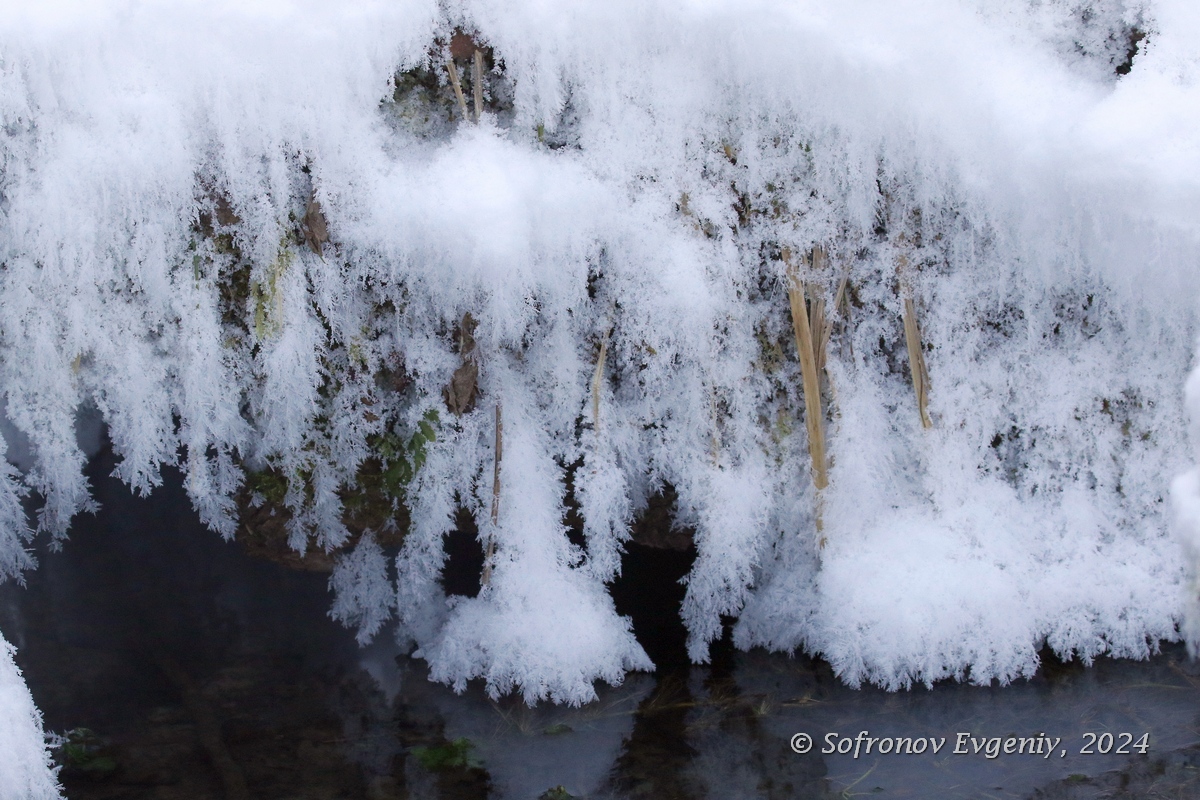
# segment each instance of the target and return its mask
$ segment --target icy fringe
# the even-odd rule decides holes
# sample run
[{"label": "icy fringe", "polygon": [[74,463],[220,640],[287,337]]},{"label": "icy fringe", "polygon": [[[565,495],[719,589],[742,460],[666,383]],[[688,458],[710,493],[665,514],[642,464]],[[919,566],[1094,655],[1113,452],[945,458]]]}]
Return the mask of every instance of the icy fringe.
[{"label": "icy fringe", "polygon": [[[633,518],[659,487],[675,487],[677,523],[694,528],[697,555],[683,608],[692,659],[701,662],[731,616],[737,645],[822,653],[846,681],[894,688],[951,677],[986,683],[1031,674],[1045,645],[1063,657],[1144,656],[1177,631],[1189,589],[1163,506],[1167,479],[1187,466],[1182,385],[1195,335],[1200,172],[1196,13],[1187,2],[838,2],[793,4],[416,1],[364,5],[188,3],[18,11],[0,21],[0,387],[37,460],[30,471],[0,470],[0,571],[11,578],[30,565],[22,494],[43,498],[36,531],[58,538],[90,500],[72,420],[88,400],[103,412],[124,481],[141,493],[160,484],[163,464],[181,467],[192,502],[209,527],[231,537],[247,471],[285,476],[293,547],[352,548],[333,575],[334,614],[368,639],[395,618],[439,681],[577,704],[593,698],[592,682],[652,666],[608,595]],[[404,495],[412,520],[394,567],[374,534],[350,542],[341,497],[384,434],[406,439],[433,408],[441,420]],[[823,377],[831,484],[815,497],[787,290],[785,251],[833,323]],[[493,558],[480,596],[448,603],[441,589],[442,541],[459,506],[472,513]],[[444,68],[455,29],[485,49],[484,114],[474,123],[470,54],[458,62],[469,114],[464,119]],[[473,318],[478,386],[460,416],[447,409],[442,392],[465,361],[460,326]],[[931,384],[926,430],[913,393],[902,317],[911,299]],[[570,469],[586,546],[572,545],[563,521]],[[814,246],[830,253],[824,272],[808,266]]]},{"label": "icy fringe", "polygon": [[27,800],[46,800],[62,797],[55,767],[44,736],[42,718],[13,659],[15,648],[0,635],[0,797]]}]

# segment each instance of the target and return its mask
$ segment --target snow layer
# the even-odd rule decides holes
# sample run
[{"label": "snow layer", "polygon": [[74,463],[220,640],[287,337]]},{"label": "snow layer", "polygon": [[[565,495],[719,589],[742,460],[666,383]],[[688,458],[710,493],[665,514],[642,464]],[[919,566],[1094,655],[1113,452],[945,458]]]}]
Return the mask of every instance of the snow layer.
[{"label": "snow layer", "polygon": [[39,800],[62,797],[43,732],[41,717],[13,659],[14,648],[0,636],[0,797],[27,800]]},{"label": "snow layer", "polygon": [[[898,687],[950,677],[986,682],[1030,675],[1045,644],[1063,656],[1145,655],[1177,632],[1189,591],[1164,504],[1169,479],[1187,466],[1182,386],[1194,347],[1200,225],[1198,12],[1185,0],[1007,0],[588,2],[231,3],[48,4],[12,10],[0,24],[0,390],[32,466],[0,470],[0,571],[11,577],[28,567],[32,536],[64,537],[73,514],[91,507],[73,420],[91,402],[106,420],[124,479],[142,493],[159,484],[162,464],[179,464],[200,517],[227,537],[236,530],[236,496],[248,471],[284,475],[293,546],[344,547],[343,492],[388,434],[407,442],[436,409],[438,426],[404,492],[413,520],[394,566],[374,537],[362,536],[334,575],[335,615],[370,637],[395,616],[440,681],[575,703],[594,698],[592,683],[651,665],[607,593],[634,515],[667,482],[678,491],[677,523],[693,527],[698,554],[682,611],[697,662],[731,616],[738,645],[824,653],[845,680]],[[817,497],[813,487],[783,257],[821,246],[831,253],[827,270],[800,269],[832,314],[825,402],[831,485]],[[477,598],[447,602],[438,581],[456,507],[472,513],[492,554],[491,580]],[[463,118],[444,67],[454,31],[468,31],[487,52],[482,119]],[[932,386],[926,430],[913,396],[901,314],[914,301]],[[478,369],[477,389],[451,412],[442,393],[465,363]],[[585,546],[571,543],[564,520],[569,470]],[[34,531],[25,526],[20,498],[31,491],[44,500]],[[1200,505],[1199,477],[1177,495]],[[471,105],[470,61],[458,61]]]}]

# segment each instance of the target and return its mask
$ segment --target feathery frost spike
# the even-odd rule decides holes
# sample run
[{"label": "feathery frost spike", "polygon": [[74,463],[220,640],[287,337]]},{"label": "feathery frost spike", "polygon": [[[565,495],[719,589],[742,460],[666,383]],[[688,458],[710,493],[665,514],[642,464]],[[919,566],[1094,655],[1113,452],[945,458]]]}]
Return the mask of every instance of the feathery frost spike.
[{"label": "feathery frost spike", "polygon": [[[361,467],[385,466],[386,499],[411,513],[395,572],[368,544],[339,571],[340,618],[369,630],[393,608],[438,680],[577,703],[647,663],[609,593],[632,522],[657,487],[670,483],[696,549],[683,615],[697,653],[736,615],[739,646],[822,653],[844,681],[898,687],[946,678],[1009,681],[1037,670],[1036,641],[1065,657],[1144,656],[1158,639],[1180,637],[1189,578],[1168,537],[1185,529],[1200,566],[1200,477],[1176,485],[1179,526],[1161,510],[1166,481],[1200,453],[1200,375],[1179,395],[1196,340],[1200,202],[1200,39],[1177,11],[1187,0],[1085,0],[1087,24],[1068,0],[930,0],[916,25],[905,3],[820,3],[821,14],[782,14],[728,1],[718,21],[681,3],[655,3],[632,24],[606,0],[315,4],[311,14],[269,15],[242,4],[89,3],[86,25],[59,25],[48,15],[0,16],[0,193],[0,425],[13,471],[0,470],[0,573],[12,577],[29,562],[23,488],[44,499],[35,534],[61,540],[75,513],[91,506],[76,411],[93,403],[107,424],[120,478],[147,492],[183,451],[187,493],[207,524],[231,534],[245,488],[291,514],[296,546],[345,547]],[[448,606],[438,578],[459,503],[476,513],[482,553],[493,540],[486,591]],[[503,528],[489,522],[488,462],[500,453],[486,407],[503,398]],[[575,546],[563,524],[568,469],[584,457],[576,476],[587,547]],[[466,308],[485,325],[490,393],[482,406]],[[1121,73],[1134,6],[1145,8],[1154,38]],[[596,382],[598,334],[614,330]],[[939,371],[938,420],[931,420],[931,370]],[[814,548],[813,509],[830,546]],[[315,185],[326,220],[305,206]],[[786,273],[777,246],[793,244]],[[440,425],[436,440],[412,427]]]}]

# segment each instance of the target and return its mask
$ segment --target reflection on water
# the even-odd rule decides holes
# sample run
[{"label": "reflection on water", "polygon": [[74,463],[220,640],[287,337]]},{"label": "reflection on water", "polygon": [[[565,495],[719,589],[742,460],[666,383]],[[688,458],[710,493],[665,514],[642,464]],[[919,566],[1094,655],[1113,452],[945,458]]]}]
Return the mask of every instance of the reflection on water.
[{"label": "reflection on water", "polygon": [[[1035,680],[1000,689],[947,684],[900,694],[847,689],[818,661],[716,647],[711,667],[688,667],[678,658],[683,639],[663,621],[680,597],[674,579],[686,563],[635,548],[623,583],[613,591],[664,670],[600,690],[600,701],[580,709],[490,701],[476,685],[460,696],[426,680],[422,662],[409,660],[386,637],[364,650],[327,617],[326,577],[252,559],[198,526],[176,479],[148,500],[135,500],[111,478],[111,456],[101,455],[91,475],[104,511],[80,520],[61,554],[44,553],[26,588],[0,586],[0,631],[19,648],[17,659],[51,730],[91,729],[62,776],[70,798],[588,798],[999,797],[1082,798],[1200,796],[1200,672],[1176,646],[1149,663],[1101,661],[1091,668],[1053,663]],[[946,738],[937,754],[821,754],[827,733],[852,738],[864,730],[872,737]],[[978,737],[1061,737],[1067,756],[952,754],[958,732]],[[1149,734],[1148,755],[1080,754],[1085,732]],[[813,751],[796,755],[788,743],[796,732],[815,738]]]}]

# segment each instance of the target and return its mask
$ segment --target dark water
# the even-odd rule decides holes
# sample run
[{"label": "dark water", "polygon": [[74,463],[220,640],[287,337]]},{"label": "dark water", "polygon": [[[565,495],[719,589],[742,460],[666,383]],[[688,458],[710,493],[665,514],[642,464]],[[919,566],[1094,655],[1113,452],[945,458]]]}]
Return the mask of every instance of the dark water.
[{"label": "dark water", "polygon": [[[898,694],[845,688],[820,661],[717,647],[709,667],[688,667],[682,660],[682,630],[674,618],[687,554],[633,547],[614,595],[661,668],[657,675],[632,675],[622,687],[602,689],[600,701],[581,709],[490,702],[477,685],[461,696],[426,680],[423,664],[399,653],[387,637],[365,650],[328,617],[327,578],[248,557],[197,524],[175,476],[149,499],[135,499],[111,478],[112,457],[102,453],[93,465],[92,479],[104,508],[98,516],[81,518],[61,553],[44,553],[26,588],[0,586],[0,623],[50,730],[91,729],[63,776],[69,798],[795,798],[1002,798],[1199,797],[1200,784],[1200,672],[1175,645],[1149,663],[1102,660],[1090,668],[1050,662],[1035,680],[999,689],[949,684]],[[831,732],[852,739],[864,730],[870,738],[946,739],[938,753],[893,753],[821,753]],[[953,754],[959,732],[978,737],[1062,738],[1049,758],[1026,754]],[[1146,737],[1147,754],[1081,754],[1088,733]],[[814,737],[813,751],[797,755],[788,744],[796,732]]]}]

